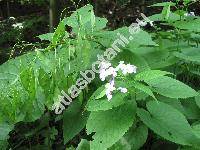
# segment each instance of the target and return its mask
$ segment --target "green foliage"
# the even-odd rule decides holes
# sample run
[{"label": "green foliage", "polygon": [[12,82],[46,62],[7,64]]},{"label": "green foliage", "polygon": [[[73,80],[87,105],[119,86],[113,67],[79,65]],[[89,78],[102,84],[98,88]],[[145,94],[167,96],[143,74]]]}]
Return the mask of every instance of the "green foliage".
[{"label": "green foliage", "polygon": [[121,139],[110,148],[110,150],[119,150],[123,149],[132,150],[136,150],[138,149],[146,142],[148,134],[148,129],[145,125],[141,124],[139,124],[138,127],[134,127],[134,126],[131,128],[129,130]]},{"label": "green foliage", "polygon": [[147,103],[147,111],[143,109],[139,108],[137,112],[137,114],[144,123],[151,129],[156,133],[162,137],[173,142],[184,145],[192,145],[198,147],[200,143],[199,141],[200,141],[198,137],[196,137],[192,130],[191,126],[189,124],[186,119],[184,115],[177,110],[172,107],[171,106],[161,102],[152,101]]},{"label": "green foliage", "polygon": [[148,71],[144,71],[140,73],[139,73],[135,76],[135,80],[138,81],[142,81],[146,82],[146,81],[155,79],[161,77],[165,75],[169,75],[172,74],[172,73],[164,71],[158,70],[146,70]]},{"label": "green foliage", "polygon": [[68,110],[64,113],[63,118],[63,129],[64,143],[68,142],[70,140],[84,128],[86,124],[87,118],[87,114],[83,112],[81,112],[81,106],[80,102],[76,101],[68,108]]},{"label": "green foliage", "polygon": [[105,149],[110,147],[122,137],[125,133],[131,126],[134,123],[135,119],[136,105],[135,105],[132,100],[131,103],[128,103],[114,109],[105,111],[91,112],[86,127],[87,129],[87,133],[90,134],[95,131],[95,135],[93,136],[94,140],[91,143],[90,147],[92,150],[94,149],[98,150]]},{"label": "green foliage", "polygon": [[136,83],[138,82],[134,83],[133,82],[133,86],[137,89],[144,92],[145,93],[150,96],[154,98],[155,99],[156,99],[152,91],[149,87],[144,85],[140,83]]},{"label": "green foliage", "polygon": [[125,101],[126,94],[116,93],[113,98],[115,100],[110,101],[110,102],[108,101],[106,96],[103,97],[99,99],[95,99],[96,95],[97,92],[99,95],[99,90],[100,90],[105,89],[104,85],[103,87],[99,87],[101,88],[96,90],[98,91],[95,91],[95,92],[91,97],[88,102],[87,106],[86,106],[88,111],[92,111],[107,110],[111,109],[115,107],[117,107],[125,103],[126,99]]},{"label": "green foliage", "polygon": [[170,98],[185,98],[197,96],[199,94],[196,91],[179,81],[169,77],[168,77],[165,76],[154,79],[145,81],[148,82],[146,83],[153,87],[154,91],[160,94]]},{"label": "green foliage", "polygon": [[90,146],[89,141],[88,141],[84,139],[82,139],[77,148],[77,150],[89,150],[90,148]]},{"label": "green foliage", "polygon": [[8,134],[13,128],[13,127],[6,124],[1,124],[0,129],[1,132],[0,137],[0,141],[3,141],[4,139],[8,139]]},{"label": "green foliage", "polygon": [[182,52],[175,52],[174,55],[180,59],[186,61],[186,62],[190,62],[200,64],[200,50],[197,48],[186,48],[188,49],[183,49]]}]

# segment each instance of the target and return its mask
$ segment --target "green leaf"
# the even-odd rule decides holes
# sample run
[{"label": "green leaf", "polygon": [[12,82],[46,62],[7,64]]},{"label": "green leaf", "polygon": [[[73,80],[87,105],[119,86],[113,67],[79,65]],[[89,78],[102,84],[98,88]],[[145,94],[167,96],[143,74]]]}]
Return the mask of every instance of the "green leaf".
[{"label": "green leaf", "polygon": [[143,84],[136,82],[132,84],[134,85],[133,86],[137,89],[142,91],[152,97],[156,100],[156,99],[153,93],[150,88],[151,87],[146,86]]},{"label": "green leaf", "polygon": [[56,30],[53,35],[52,44],[55,46],[59,41],[60,43],[60,41],[65,35],[65,26],[64,21],[61,21],[58,26]]},{"label": "green leaf", "polygon": [[[0,75],[0,88],[3,88],[0,93],[1,99],[1,103],[0,108],[2,116],[6,116],[5,120],[9,122],[16,123],[23,120],[28,121],[33,121],[39,118],[43,112],[44,101],[42,101],[42,98],[43,92],[39,87],[37,80],[36,72],[41,69],[40,68],[40,67],[36,65],[37,60],[36,53],[32,52],[19,57],[15,59],[10,60],[4,64],[0,66],[1,70]],[[38,98],[38,96],[39,95],[42,97]],[[36,66],[39,67],[35,69]]]},{"label": "green leaf", "polygon": [[196,148],[188,146],[182,146],[177,149],[179,150],[199,150],[199,148]]},{"label": "green leaf", "polygon": [[91,64],[90,66],[90,62],[92,55],[92,49],[91,45],[92,43],[86,40],[84,40],[79,37],[78,41],[77,39],[77,44],[75,48],[76,48],[77,58],[77,62],[75,63],[79,63],[78,64],[82,70],[87,69],[88,65],[90,68]]},{"label": "green leaf", "polygon": [[180,20],[180,15],[176,14],[177,13],[170,12],[168,20],[166,20],[165,17],[164,19],[162,14],[157,14],[150,16],[149,17],[150,20],[155,21],[166,21],[171,22]]},{"label": "green leaf", "polygon": [[[146,45],[157,46],[157,44],[152,40],[152,36],[147,32],[142,30],[142,29],[138,32],[135,34],[130,34],[129,29],[128,27],[123,27],[113,31],[105,31],[99,32],[94,34],[96,38],[97,38],[100,43],[106,47],[110,47],[119,35],[117,34],[119,33],[125,37],[127,38],[127,40],[131,37],[132,37],[130,42],[129,40],[129,44],[124,45],[131,51],[134,52],[132,49],[133,46],[135,48],[136,45]],[[118,47],[122,49],[123,49],[122,45],[121,47]],[[108,40],[105,40],[106,39]]]},{"label": "green leaf", "polygon": [[79,143],[77,148],[75,149],[78,150],[90,150],[90,146],[89,141],[88,141],[84,139],[82,139],[80,143]]},{"label": "green leaf", "polygon": [[176,4],[172,2],[164,2],[160,3],[157,3],[150,6],[153,7],[162,7],[172,5],[170,6],[175,6]]},{"label": "green leaf", "polygon": [[162,69],[166,67],[171,66],[177,63],[175,62],[178,62],[178,59],[169,52],[165,50],[158,50],[153,52],[152,52],[142,56],[144,57],[144,58],[152,70],[153,69]]},{"label": "green leaf", "polygon": [[141,124],[139,124],[138,127],[135,128],[134,126],[131,128],[129,130],[121,139],[110,148],[108,149],[111,150],[119,150],[123,149],[128,150],[136,150],[140,148],[146,141],[148,136],[148,129],[145,125]]},{"label": "green leaf", "polygon": [[106,88],[104,88],[100,93],[98,96],[97,95],[95,99],[99,99],[105,96],[106,94]]},{"label": "green leaf", "polygon": [[152,101],[151,101],[147,103],[147,111],[143,109],[139,109],[137,110],[137,114],[144,123],[157,134],[166,139],[175,143],[185,145],[190,145],[199,146],[200,144],[200,139],[195,136],[190,125],[187,121],[184,115],[174,108],[169,105],[162,102]]},{"label": "green leaf", "polygon": [[164,7],[162,11],[162,17],[167,20],[168,20],[170,15],[170,11],[171,5],[169,4],[165,6]]},{"label": "green leaf", "polygon": [[174,99],[166,97],[160,95],[156,97],[157,99],[158,100],[162,102],[171,106],[179,111],[183,114],[186,115],[185,112],[185,111],[181,103],[182,100],[176,99]]},{"label": "green leaf", "polygon": [[192,120],[192,119],[194,120],[196,119],[197,121],[200,117],[200,110],[198,106],[196,104],[194,98],[189,98],[187,99],[181,100],[182,105],[184,110],[184,115],[185,113],[186,118]]},{"label": "green leaf", "polygon": [[10,125],[3,123],[5,124],[0,124],[0,141],[7,140],[8,139],[8,135],[11,130],[13,130],[14,126]]},{"label": "green leaf", "polygon": [[94,111],[107,110],[111,109],[115,107],[117,107],[125,103],[126,101],[125,96],[126,98],[127,94],[121,93],[120,92],[114,93],[112,98],[109,102],[107,98],[108,97],[103,97],[99,99],[96,99],[97,96],[98,98],[98,93],[96,97],[96,95],[97,91],[101,90],[99,88],[91,97],[88,102],[86,107],[87,107],[88,112],[89,111]]},{"label": "green leaf", "polygon": [[83,7],[82,7],[74,12],[70,17],[66,18],[63,20],[65,25],[67,24],[69,26],[74,27],[72,28],[80,27],[92,19],[91,17],[91,13],[93,10],[93,6],[91,5],[87,5]]},{"label": "green leaf", "polygon": [[131,150],[131,146],[123,136],[119,141],[112,146],[113,147],[108,148],[108,150]]},{"label": "green leaf", "polygon": [[136,75],[135,76],[135,80],[140,81],[145,81],[158,78],[158,77],[162,77],[163,76],[172,74],[172,73],[164,71],[158,70],[147,70],[142,72],[141,72]]},{"label": "green leaf", "polygon": [[[123,27],[121,28],[120,28],[114,31],[113,34],[114,34],[113,37],[114,39],[112,41],[113,43],[116,39],[117,35],[117,33],[119,33],[123,35],[128,39],[131,37],[129,36],[132,36],[132,40],[130,40],[130,43],[126,46],[129,47],[136,47],[131,45],[148,45],[157,46],[157,45],[152,39],[151,33],[150,35],[148,32],[147,32],[141,29],[140,30],[140,31],[134,34],[130,34],[129,29],[128,27]],[[132,51],[131,48],[130,51]],[[109,37],[109,32],[108,35]]]},{"label": "green leaf", "polygon": [[200,123],[198,123],[192,126],[192,127],[195,134],[200,138]]},{"label": "green leaf", "polygon": [[74,101],[65,112],[63,118],[63,131],[64,143],[66,143],[70,140],[76,135],[85,127],[87,119],[87,114],[82,112],[81,105],[79,101]]},{"label": "green leaf", "polygon": [[182,52],[175,52],[174,54],[176,57],[186,61],[192,62],[200,64],[200,52],[199,48],[186,48],[188,49],[183,49]]},{"label": "green leaf", "polygon": [[54,33],[45,33],[47,34],[43,34],[38,36],[40,39],[41,40],[52,41]]},{"label": "green leaf", "polygon": [[7,150],[8,144],[8,142],[6,141],[1,141],[0,139],[0,144],[1,150]]},{"label": "green leaf", "polygon": [[108,21],[106,18],[95,17],[93,7],[92,5],[87,5],[77,10],[69,17],[64,19],[64,23],[73,28],[73,32],[79,35],[84,36],[89,34],[90,35],[94,33],[92,32],[98,31],[106,27],[106,25]]},{"label": "green leaf", "polygon": [[130,144],[133,150],[134,148],[135,150],[141,148],[146,141],[148,137],[148,130],[147,126],[143,125],[144,124],[140,124],[136,127],[138,128],[131,128],[127,134],[126,133],[125,137],[128,141]]},{"label": "green leaf", "polygon": [[193,20],[189,19],[187,20],[175,21],[177,22],[173,23],[173,26],[178,27],[176,28],[187,30],[196,32],[200,32],[200,19],[195,19]]},{"label": "green leaf", "polygon": [[96,133],[93,137],[93,142],[92,140],[90,146],[91,150],[102,150],[110,147],[122,137],[125,133],[132,125],[135,120],[135,113],[136,105],[134,101],[131,102],[116,108],[113,108],[112,110],[93,112],[91,112],[86,126],[88,135],[94,132]]},{"label": "green leaf", "polygon": [[199,94],[195,97],[195,101],[198,107],[200,108],[200,91],[198,92]]},{"label": "green leaf", "polygon": [[97,31],[102,29],[105,28],[108,22],[109,21],[105,18],[96,17],[95,20],[94,30]]},{"label": "green leaf", "polygon": [[166,76],[162,76],[154,79],[144,81],[153,88],[155,92],[156,92],[164,96],[171,98],[187,98],[197,96],[198,94],[195,90],[183,83],[179,81],[172,78]]}]

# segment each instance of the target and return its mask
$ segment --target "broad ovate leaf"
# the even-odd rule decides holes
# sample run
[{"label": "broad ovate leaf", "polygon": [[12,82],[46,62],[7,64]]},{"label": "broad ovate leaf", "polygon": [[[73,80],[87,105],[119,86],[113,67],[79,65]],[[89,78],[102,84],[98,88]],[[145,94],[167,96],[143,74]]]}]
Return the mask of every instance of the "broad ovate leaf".
[{"label": "broad ovate leaf", "polygon": [[140,81],[146,81],[160,77],[167,75],[173,74],[172,73],[164,71],[158,70],[146,70],[144,71],[139,73],[135,76],[135,80]]},{"label": "broad ovate leaf", "polygon": [[187,85],[177,80],[170,77],[164,76],[159,77],[154,79],[144,81],[155,90],[154,91],[164,96],[171,98],[187,98],[196,96],[199,94],[196,91]]},{"label": "broad ovate leaf", "polygon": [[106,149],[110,147],[115,143],[127,132],[134,122],[135,121],[135,117],[136,105],[135,101],[131,101],[130,103],[127,103],[119,107],[111,109],[112,110],[93,112],[91,112],[86,126],[88,134],[95,133],[93,136],[94,141],[91,141],[90,146],[91,150],[101,150]]},{"label": "broad ovate leaf", "polygon": [[183,114],[176,109],[169,105],[162,102],[152,101],[151,101],[147,103],[147,111],[143,109],[139,109],[137,110],[137,114],[144,123],[157,134],[166,139],[173,142],[178,143],[176,144],[199,146],[200,144],[200,140],[199,138],[195,136],[190,125]]},{"label": "broad ovate leaf", "polygon": [[108,149],[111,150],[119,150],[123,149],[128,150],[136,150],[142,147],[142,145],[146,142],[148,135],[148,130],[147,126],[144,126],[146,125],[140,123],[140,124],[137,125],[137,127],[134,126],[130,128],[128,132],[116,143],[110,148]]},{"label": "broad ovate leaf", "polygon": [[70,140],[84,128],[86,124],[87,118],[87,113],[83,113],[81,107],[81,103],[78,101],[74,101],[70,106],[65,112],[63,118],[63,131],[64,143],[66,143]]}]

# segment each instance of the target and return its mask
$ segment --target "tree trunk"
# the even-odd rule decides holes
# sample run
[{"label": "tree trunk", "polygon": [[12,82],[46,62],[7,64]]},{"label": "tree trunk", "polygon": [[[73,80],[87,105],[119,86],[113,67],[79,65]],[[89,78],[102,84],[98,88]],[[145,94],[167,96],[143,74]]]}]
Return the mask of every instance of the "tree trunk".
[{"label": "tree trunk", "polygon": [[9,0],[7,0],[6,4],[7,6],[7,16],[9,19],[10,15],[10,7]]},{"label": "tree trunk", "polygon": [[98,8],[99,10],[98,6],[99,2],[98,4],[98,0],[94,1],[95,4],[95,9],[94,7],[95,10],[94,11],[96,16],[98,16]]},{"label": "tree trunk", "polygon": [[49,16],[50,22],[50,32],[53,32],[55,27],[57,26],[59,21],[58,10],[58,6],[59,0],[50,0]]}]

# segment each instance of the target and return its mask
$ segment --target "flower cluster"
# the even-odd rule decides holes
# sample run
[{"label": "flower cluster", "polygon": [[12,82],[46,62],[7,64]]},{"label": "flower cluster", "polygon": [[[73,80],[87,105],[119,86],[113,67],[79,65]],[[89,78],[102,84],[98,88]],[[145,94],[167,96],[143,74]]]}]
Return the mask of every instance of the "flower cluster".
[{"label": "flower cluster", "polygon": [[146,21],[148,22],[144,21],[138,21],[139,25],[144,26],[146,26],[149,22],[149,24],[152,28],[154,26],[154,22],[152,21]]},{"label": "flower cluster", "polygon": [[23,23],[15,23],[17,24],[13,24],[12,27],[14,27],[14,29],[18,28],[19,29],[23,29],[24,27],[23,28]]},{"label": "flower cluster", "polygon": [[[124,61],[120,61],[118,66],[115,68],[111,66],[111,63],[107,62],[101,62],[100,67],[99,65],[100,71],[100,77],[101,81],[105,81],[106,77],[111,76],[111,78],[110,82],[105,85],[106,91],[106,95],[109,101],[110,100],[112,99],[112,95],[113,91],[115,91],[116,90],[115,83],[115,77],[116,77],[118,72],[121,71],[123,75],[131,74],[132,73],[136,73],[137,67],[133,65],[128,64],[124,64]],[[129,91],[126,88],[120,87],[116,89],[121,92],[121,93],[125,93]]]},{"label": "flower cluster", "polygon": [[183,15],[187,17],[190,16],[195,16],[195,13],[193,12],[188,12],[190,13],[186,13]]}]

